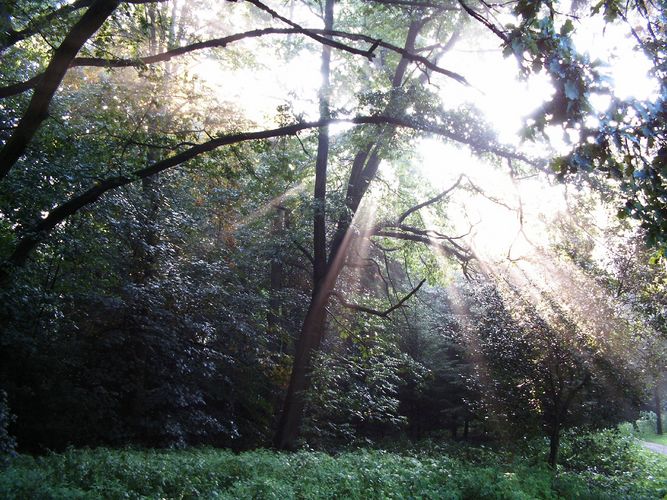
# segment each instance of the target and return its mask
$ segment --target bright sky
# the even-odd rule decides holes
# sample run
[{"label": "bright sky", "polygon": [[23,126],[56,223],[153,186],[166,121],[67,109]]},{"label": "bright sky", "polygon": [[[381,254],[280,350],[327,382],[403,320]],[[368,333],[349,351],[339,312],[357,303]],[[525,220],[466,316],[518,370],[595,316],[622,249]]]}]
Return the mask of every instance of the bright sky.
[{"label": "bright sky", "polygon": [[[472,242],[479,252],[491,259],[515,258],[531,251],[530,242],[545,243],[545,232],[547,224],[558,212],[567,210],[564,186],[551,184],[543,177],[513,183],[510,178],[508,168],[501,172],[495,167],[485,164],[465,150],[431,139],[420,141],[418,148],[422,156],[421,170],[436,189],[445,189],[462,173],[471,176],[476,184],[494,198],[499,199],[516,208],[521,199],[523,214],[523,234],[518,235],[520,227],[518,212],[506,209],[481,195],[467,193],[452,197],[452,217],[459,231],[463,232],[474,222]],[[459,90],[454,94],[452,84],[443,89],[443,100],[453,107],[462,102],[472,103],[484,112],[486,119],[496,128],[500,142],[514,145],[524,151],[541,156],[550,148],[557,154],[565,154],[571,146],[563,140],[563,130],[555,127],[547,130],[551,144],[521,143],[519,132],[524,123],[524,118],[546,101],[553,92],[550,80],[544,75],[534,75],[523,81],[517,79],[516,62],[511,58],[503,58],[494,39],[476,48],[460,43],[442,63],[453,69],[465,68],[465,75],[473,88]],[[633,97],[641,99],[652,97],[658,90],[658,83],[647,75],[652,65],[644,55],[633,50],[634,40],[627,37],[621,26],[604,26],[600,19],[577,22],[578,33],[574,39],[578,49],[608,64],[603,70],[613,79],[616,95],[622,98]],[[591,102],[597,111],[604,112],[609,102],[609,97],[598,97]],[[605,226],[608,215],[604,210],[599,213],[600,224]],[[472,59],[476,64],[468,63]]]},{"label": "bright sky", "polygon": [[[478,107],[497,131],[500,141],[544,156],[548,144],[521,144],[518,133],[528,115],[549,98],[553,91],[550,81],[545,75],[535,75],[523,81],[518,80],[516,64],[513,58],[503,59],[497,38],[490,36],[485,40],[463,40],[439,62],[441,66],[463,74],[472,85],[469,89],[439,75],[431,79],[440,89],[445,107],[455,107],[464,103],[471,103]],[[266,36],[264,40],[248,40],[232,46],[252,55],[259,68],[248,69],[227,67],[209,58],[200,58],[192,69],[218,98],[233,103],[245,113],[246,117],[264,127],[275,126],[276,107],[290,102],[295,112],[309,119],[317,119],[317,91],[320,85],[319,52],[302,49],[286,63],[263,44],[273,39]],[[544,224],[555,212],[565,209],[563,187],[549,185],[543,178],[513,183],[507,174],[482,163],[463,149],[432,139],[425,139],[416,144],[422,160],[418,162],[419,169],[436,191],[450,185],[460,173],[467,173],[478,186],[509,205],[517,206],[520,197],[524,212],[524,232],[531,238],[543,240]],[[658,90],[657,83],[645,76],[651,65],[643,55],[633,50],[634,41],[626,36],[622,27],[608,26],[604,29],[602,19],[575,21],[576,30],[575,43],[579,49],[609,64],[607,71],[613,79],[618,97],[647,98]],[[526,248],[515,237],[519,228],[517,212],[507,209],[480,196],[467,193],[454,199],[458,208],[451,215],[461,230],[475,222],[476,245],[481,248],[495,247],[496,257],[506,256],[511,246],[513,256]],[[249,22],[244,4],[226,4],[226,23],[234,32],[261,27]],[[320,27],[322,22],[305,9],[294,9],[290,15],[305,26]],[[563,154],[569,148],[559,128],[549,132],[552,151]],[[593,103],[602,112],[609,101],[605,98],[597,98]],[[333,105],[344,107],[345,103],[338,102]]]}]

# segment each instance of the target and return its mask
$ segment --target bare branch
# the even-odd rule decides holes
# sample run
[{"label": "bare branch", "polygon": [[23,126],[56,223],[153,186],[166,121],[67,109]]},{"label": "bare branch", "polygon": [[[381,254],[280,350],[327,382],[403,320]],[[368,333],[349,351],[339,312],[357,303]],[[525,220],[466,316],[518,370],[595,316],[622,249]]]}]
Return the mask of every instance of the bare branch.
[{"label": "bare branch", "polygon": [[441,4],[436,2],[432,2],[420,0],[366,0],[376,3],[384,5],[392,5],[409,7],[416,8],[431,8],[436,9],[442,11],[458,11],[459,9],[455,7],[450,4]]},{"label": "bare branch", "polygon": [[397,303],[384,311],[377,310],[360,305],[347,302],[341,294],[335,291],[330,294],[335,296],[342,305],[347,308],[386,318],[394,311],[399,308],[416,293],[426,281],[424,278],[417,286]]},{"label": "bare branch", "polygon": [[396,220],[395,225],[400,225],[408,216],[426,206],[430,205],[439,201],[445,197],[453,190],[458,187],[464,177],[462,173],[452,186],[436,196],[424,202],[410,208],[401,214]]},{"label": "bare branch", "polygon": [[268,13],[273,17],[283,22],[296,29],[301,33],[323,44],[327,45],[366,57],[371,60],[374,56],[373,51],[375,47],[371,47],[371,50],[364,50],[356,49],[326,38],[317,34],[311,30],[307,30],[296,23],[278,13],[258,0],[244,0],[263,11]]},{"label": "bare branch", "polygon": [[381,230],[376,230],[369,236],[375,236],[384,237],[417,242],[439,249],[444,253],[453,257],[463,263],[467,263],[474,257],[472,253],[465,249],[462,251],[457,248],[449,246],[442,241],[430,237],[426,235],[408,232]]},{"label": "bare branch", "polygon": [[302,252],[305,257],[309,260],[311,264],[314,264],[314,259],[311,253],[301,244],[297,241],[295,240],[291,240],[293,245],[299,250]]},{"label": "bare branch", "polygon": [[511,211],[517,211],[517,209],[494,197],[489,195],[481,188],[474,183],[467,177],[467,181],[472,190],[476,192],[493,203],[501,206]]},{"label": "bare branch", "polygon": [[459,0],[458,2],[461,6],[469,15],[482,24],[486,27],[502,40],[506,43],[509,43],[509,39],[507,35],[502,31],[494,24],[479,13],[467,5],[463,0]]}]

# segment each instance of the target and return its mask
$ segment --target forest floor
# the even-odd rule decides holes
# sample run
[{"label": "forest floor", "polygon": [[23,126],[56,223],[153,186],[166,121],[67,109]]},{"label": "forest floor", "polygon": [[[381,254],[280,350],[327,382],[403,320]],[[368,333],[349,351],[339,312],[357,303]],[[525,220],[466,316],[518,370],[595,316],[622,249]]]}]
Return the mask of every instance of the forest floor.
[{"label": "forest floor", "polygon": [[177,450],[97,449],[75,449],[39,456],[20,455],[12,459],[6,468],[0,470],[0,499],[45,498],[70,499],[216,498],[225,499],[320,499],[341,498],[362,500],[373,499],[488,499],[548,498],[553,499],[583,498],[603,500],[630,499],[634,500],[667,498],[667,457],[647,451],[634,437],[621,435],[613,430],[595,433],[578,433],[567,437],[563,444],[562,463],[555,472],[545,464],[547,448],[540,439],[510,453],[500,447],[478,446],[433,441],[415,442],[413,447],[394,451],[364,448],[331,454],[313,451],[282,453],[261,449],[239,453],[211,448],[198,448]]}]

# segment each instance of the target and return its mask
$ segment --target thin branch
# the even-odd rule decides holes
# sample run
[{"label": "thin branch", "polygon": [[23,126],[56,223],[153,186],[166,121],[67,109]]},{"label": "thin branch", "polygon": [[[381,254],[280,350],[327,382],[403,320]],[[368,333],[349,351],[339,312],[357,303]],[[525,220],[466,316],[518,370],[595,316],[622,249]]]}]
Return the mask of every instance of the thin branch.
[{"label": "thin branch", "polygon": [[469,15],[482,24],[486,27],[502,40],[506,43],[509,43],[509,37],[495,25],[479,13],[470,7],[464,2],[461,0],[458,2],[461,6]]},{"label": "thin branch", "polygon": [[301,244],[297,241],[295,240],[291,240],[292,244],[299,250],[303,253],[303,254],[310,262],[310,263],[314,265],[314,259],[311,253]]},{"label": "thin branch", "polygon": [[[472,190],[476,192],[488,200],[507,209],[511,211],[517,211],[517,209],[494,197],[489,195],[481,188],[474,183],[468,178],[467,179],[468,183]],[[507,158],[510,159],[512,158]]]},{"label": "thin branch", "polygon": [[432,2],[420,0],[366,0],[375,3],[386,5],[392,5],[409,7],[416,8],[432,8],[437,9],[441,11],[459,11],[459,9],[450,5],[440,4],[436,2]]},{"label": "thin branch", "polygon": [[372,267],[374,267],[384,284],[385,291],[389,300],[391,297],[389,291],[389,285],[383,274],[382,274],[380,265],[371,257],[362,259],[370,262],[366,264],[348,260],[345,261],[345,266],[353,268],[357,268],[366,269]]},{"label": "thin branch", "polygon": [[422,229],[402,224],[397,226],[397,228],[403,231],[421,235],[426,236],[433,239],[445,240],[453,245],[460,250],[465,250],[462,246],[454,241],[463,238],[466,234],[452,237],[439,232],[432,229]]},{"label": "thin branch", "polygon": [[374,46],[369,50],[364,50],[356,49],[326,38],[315,33],[311,30],[307,30],[296,23],[278,13],[258,0],[244,0],[255,6],[261,10],[268,13],[273,17],[296,29],[301,33],[323,44],[330,46],[366,57],[371,60],[374,56]]},{"label": "thin branch", "polygon": [[340,293],[335,291],[330,294],[335,296],[344,307],[358,311],[386,318],[394,311],[399,308],[416,293],[426,281],[424,278],[415,288],[397,303],[384,311],[381,311],[356,304],[348,303]]},{"label": "thin branch", "polygon": [[408,216],[417,211],[427,206],[437,202],[441,200],[457,187],[458,187],[465,175],[461,174],[456,181],[452,186],[436,196],[424,202],[414,206],[408,209],[399,216],[396,221],[394,225],[400,225]]},{"label": "thin branch", "polygon": [[456,248],[453,248],[445,244],[441,241],[436,240],[427,236],[413,233],[408,233],[396,231],[380,230],[376,230],[369,236],[376,236],[418,242],[438,249],[464,263],[468,262],[473,258],[473,254],[466,250],[462,251]]},{"label": "thin branch", "polygon": [[362,340],[358,335],[342,324],[342,323],[331,311],[327,306],[325,309],[327,313],[331,316],[332,320],[340,327],[349,335],[355,339],[360,341]]},{"label": "thin branch", "polygon": [[[469,86],[468,82],[461,74],[442,68],[425,57],[410,52],[400,47],[366,35],[335,30],[327,30],[300,27],[294,28],[267,28],[252,30],[224,37],[191,44],[150,56],[128,59],[121,59],[86,57],[73,58],[69,67],[100,67],[109,68],[138,67],[167,61],[173,58],[200,50],[211,48],[223,48],[232,43],[247,39],[260,37],[268,35],[278,35],[301,34],[307,36],[314,37],[323,44],[354,54],[371,57],[375,48],[379,46],[397,53],[410,61],[421,64],[428,69],[453,79],[461,84]],[[4,98],[24,92],[38,85],[44,73],[41,73],[24,82],[17,83],[0,88],[0,98]],[[365,51],[332,40],[327,36],[343,38],[353,41],[359,41],[370,43],[371,47]]]}]

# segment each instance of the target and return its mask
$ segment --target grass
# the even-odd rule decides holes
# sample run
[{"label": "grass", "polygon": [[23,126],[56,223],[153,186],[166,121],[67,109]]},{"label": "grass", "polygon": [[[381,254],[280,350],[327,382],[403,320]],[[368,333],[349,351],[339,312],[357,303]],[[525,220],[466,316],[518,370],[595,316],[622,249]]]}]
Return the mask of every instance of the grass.
[{"label": "grass", "polygon": [[[667,432],[660,435],[656,434],[657,420],[655,412],[642,412],[641,416],[642,417],[635,422],[630,431],[640,439],[646,441],[667,446]],[[627,432],[630,428],[628,426]]]},{"label": "grass", "polygon": [[658,435],[654,433],[652,434],[643,434],[641,437],[642,440],[667,446],[667,434]]},{"label": "grass", "polygon": [[[667,459],[643,450],[633,438],[609,431],[605,433],[572,435],[564,442],[562,466],[556,473],[546,466],[542,455],[526,451],[522,453],[427,442],[399,452],[371,449],[342,452],[334,455],[311,451],[292,453],[257,450],[236,454],[230,451],[207,448],[180,450],[113,450],[109,449],[75,450],[39,457],[20,455],[0,474],[0,498],[73,499],[169,498],[270,499],[487,499],[548,499],[569,498],[604,499],[640,499],[663,498],[667,493]],[[536,443],[535,450],[543,450],[543,443]]]}]

